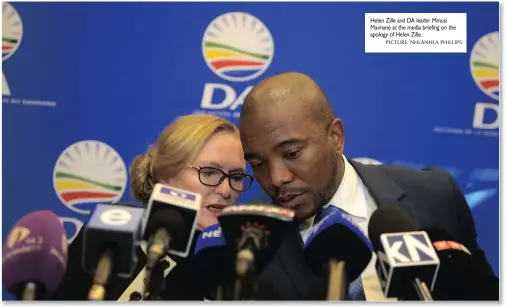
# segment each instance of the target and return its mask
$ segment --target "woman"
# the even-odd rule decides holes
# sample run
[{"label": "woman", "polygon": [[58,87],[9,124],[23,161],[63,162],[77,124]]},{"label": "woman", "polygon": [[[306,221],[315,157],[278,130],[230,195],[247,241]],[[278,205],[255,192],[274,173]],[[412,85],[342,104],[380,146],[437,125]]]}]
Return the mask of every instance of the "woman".
[{"label": "woman", "polygon": [[[155,184],[160,183],[201,194],[202,198],[198,227],[199,231],[213,224],[218,223],[216,215],[224,208],[235,204],[241,193],[249,188],[254,179],[245,173],[245,163],[238,130],[230,121],[212,115],[194,114],[180,117],[164,129],[154,146],[135,158],[130,168],[131,188],[134,198],[140,201],[146,206]],[[166,279],[166,289],[159,295],[163,300],[203,300],[203,294],[195,284],[197,273],[192,270],[193,249],[199,233],[195,233],[193,246],[188,258],[183,259],[171,256],[170,265],[164,272],[170,272]],[[52,300],[86,300],[93,278],[81,269],[82,230],[69,247],[69,257],[66,274]],[[138,263],[131,278],[114,277],[110,279],[106,300],[137,300],[142,299],[143,276],[146,257],[145,252],[139,248],[137,252]]]},{"label": "woman", "polygon": [[147,205],[155,183],[160,183],[202,194],[202,204],[197,229],[201,230],[217,222],[216,215],[227,206],[235,204],[241,193],[249,188],[254,178],[245,173],[245,162],[242,148],[237,128],[227,120],[215,116],[202,114],[196,114],[179,118],[162,132],[156,145],[152,147],[145,153],[135,158],[130,171],[134,198]]}]

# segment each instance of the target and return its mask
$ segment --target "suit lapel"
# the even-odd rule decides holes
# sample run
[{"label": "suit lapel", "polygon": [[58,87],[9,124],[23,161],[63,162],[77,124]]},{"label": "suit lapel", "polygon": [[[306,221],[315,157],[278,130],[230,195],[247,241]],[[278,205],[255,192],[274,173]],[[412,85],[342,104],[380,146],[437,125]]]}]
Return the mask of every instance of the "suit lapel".
[{"label": "suit lapel", "polygon": [[405,191],[401,188],[382,171],[381,166],[373,165],[366,165],[350,160],[348,160],[355,169],[359,175],[364,184],[367,188],[378,206],[379,208],[383,205],[395,205],[399,206],[409,214],[416,228],[419,228],[420,226],[414,206],[409,202],[404,199]]},{"label": "suit lapel", "polygon": [[[350,160],[348,160],[357,172],[364,184],[379,207],[383,205],[395,205],[399,206],[409,214],[416,228],[420,228],[420,226],[414,206],[409,202],[404,199],[405,191],[386,175],[379,166],[366,165]],[[302,272],[300,268],[300,263],[305,260],[294,255],[303,254],[303,243],[299,232],[295,230],[288,233],[284,243],[280,248],[278,255],[281,266],[293,284],[298,294],[301,299],[308,299],[309,291],[308,287],[309,281],[305,280],[310,276],[315,279],[317,277],[311,272]],[[295,252],[294,248],[302,251],[302,253]]]}]

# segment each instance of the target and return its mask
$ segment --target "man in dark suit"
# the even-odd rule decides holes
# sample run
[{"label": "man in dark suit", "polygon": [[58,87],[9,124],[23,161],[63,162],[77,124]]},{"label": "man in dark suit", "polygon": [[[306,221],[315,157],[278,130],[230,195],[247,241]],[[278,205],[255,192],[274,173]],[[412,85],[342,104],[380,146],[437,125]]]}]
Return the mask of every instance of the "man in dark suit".
[{"label": "man in dark suit", "polygon": [[[344,130],[342,121],[336,117],[324,93],[312,79],[304,74],[292,72],[272,76],[258,83],[246,97],[241,113],[239,127],[246,161],[250,164],[256,179],[275,204],[294,210],[300,229],[295,229],[287,239],[272,264],[261,276],[261,289],[275,293],[279,299],[308,299],[317,294],[313,290],[319,287],[319,280],[302,265],[302,237],[312,227],[315,217],[324,207],[333,206],[341,208],[367,235],[367,225],[372,212],[382,205],[397,205],[409,214],[418,228],[433,227],[447,231],[471,251],[483,280],[489,281],[493,288],[492,299],[498,299],[498,281],[477,242],[473,218],[465,199],[451,175],[438,168],[420,170],[390,165],[367,165],[347,160],[344,154]],[[374,268],[375,255],[368,267],[352,286],[357,298],[378,301],[384,300]]]}]

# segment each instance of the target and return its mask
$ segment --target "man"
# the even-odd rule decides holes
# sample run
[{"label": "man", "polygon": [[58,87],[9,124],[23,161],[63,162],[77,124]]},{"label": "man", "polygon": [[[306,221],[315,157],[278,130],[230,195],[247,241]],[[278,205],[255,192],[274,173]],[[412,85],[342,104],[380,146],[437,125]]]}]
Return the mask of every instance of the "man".
[{"label": "man", "polygon": [[[239,127],[246,161],[250,164],[256,179],[276,205],[295,210],[295,219],[300,223],[301,236],[305,234],[312,226],[315,217],[325,205],[336,206],[345,211],[360,228],[367,234],[368,221],[373,211],[383,204],[397,205],[406,211],[419,228],[434,227],[447,231],[470,250],[484,276],[497,280],[476,240],[474,221],[465,199],[450,175],[441,169],[418,170],[392,165],[369,166],[348,160],[343,154],[345,137],[343,122],[335,116],[326,96],[314,80],[302,73],[290,72],[269,77],[257,84],[246,97],[241,113]],[[301,250],[294,238],[279,250],[279,260],[286,268],[286,272],[299,294],[299,299],[308,299],[309,292],[301,294],[301,289],[318,286],[309,272],[303,271],[293,258],[295,254],[291,249]],[[372,301],[385,300],[374,267],[375,255],[357,285],[364,290],[366,299]],[[261,282],[281,291],[292,291],[286,287],[272,282],[273,275],[266,271]]]}]

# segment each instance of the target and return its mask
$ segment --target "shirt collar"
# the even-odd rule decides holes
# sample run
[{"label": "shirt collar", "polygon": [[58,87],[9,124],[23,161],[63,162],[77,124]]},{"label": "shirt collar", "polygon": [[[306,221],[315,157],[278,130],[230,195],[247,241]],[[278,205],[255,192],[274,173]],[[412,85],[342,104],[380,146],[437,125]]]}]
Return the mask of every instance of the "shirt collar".
[{"label": "shirt collar", "polygon": [[337,207],[349,214],[356,217],[363,218],[367,218],[367,214],[364,196],[364,193],[362,193],[363,185],[356,171],[343,154],[342,158],[344,162],[344,171],[343,178],[338,189],[330,201],[329,204]]},{"label": "shirt collar", "polygon": [[[361,188],[365,188],[361,180],[356,171],[343,154],[342,158],[344,162],[344,171],[343,178],[340,185],[328,204],[324,205],[322,209],[326,208],[330,205],[336,206],[348,214],[360,218],[367,218],[367,210],[364,195]],[[312,216],[299,224],[300,231],[305,232],[311,227],[316,216]]]}]

